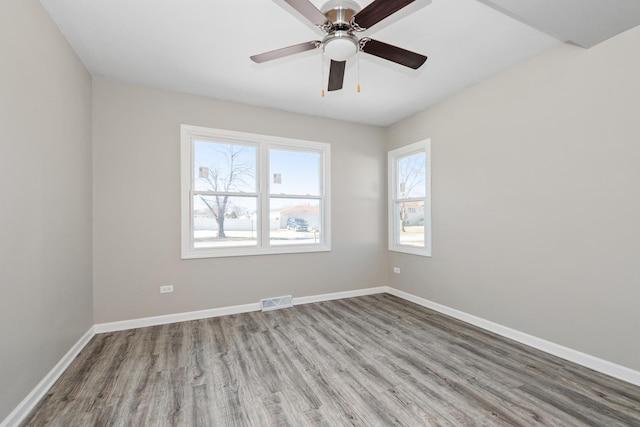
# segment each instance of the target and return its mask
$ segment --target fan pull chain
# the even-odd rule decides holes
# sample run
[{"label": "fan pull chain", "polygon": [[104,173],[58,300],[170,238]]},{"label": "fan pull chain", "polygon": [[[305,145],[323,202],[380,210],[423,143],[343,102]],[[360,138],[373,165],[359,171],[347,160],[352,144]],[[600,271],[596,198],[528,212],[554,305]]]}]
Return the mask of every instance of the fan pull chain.
[{"label": "fan pull chain", "polygon": [[359,93],[361,92],[360,81],[360,52],[359,49],[356,56],[357,66],[357,82],[358,80],[357,89],[357,93]]},{"label": "fan pull chain", "polygon": [[321,97],[325,98],[324,81],[325,81],[324,74],[324,55],[320,55],[321,69]]}]

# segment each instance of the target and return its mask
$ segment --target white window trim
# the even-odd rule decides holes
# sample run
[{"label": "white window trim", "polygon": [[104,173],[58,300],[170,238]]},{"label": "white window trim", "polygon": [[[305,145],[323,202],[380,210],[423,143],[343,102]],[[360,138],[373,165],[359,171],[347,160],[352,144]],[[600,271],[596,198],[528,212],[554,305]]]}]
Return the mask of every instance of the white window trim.
[{"label": "white window trim", "polygon": [[[430,257],[432,256],[431,227],[431,140],[427,139],[388,152],[388,249],[391,251]],[[424,151],[426,164],[425,173],[425,184],[426,188],[424,200],[424,247],[419,247],[397,244],[396,239],[395,203],[398,199],[396,193],[398,187],[397,176],[397,161],[399,158]]]},{"label": "white window trim", "polygon": [[[181,187],[181,258],[185,259],[300,253],[331,251],[331,211],[330,144],[326,143],[246,133],[188,125],[182,124],[181,129],[180,151]],[[269,175],[268,150],[273,149],[312,151],[320,153],[322,157],[321,204],[322,231],[321,236],[322,240],[319,244],[305,245],[301,244],[269,246],[269,206],[267,202],[257,205],[261,212],[258,225],[261,231],[258,238],[258,246],[244,247],[194,248],[192,226],[193,217],[192,211],[193,151],[193,141],[199,138],[209,140],[213,139],[225,142],[256,146],[259,152],[258,163],[256,167],[258,200],[266,200],[279,195],[271,195],[269,189],[270,179]],[[262,242],[260,237],[267,240]]]}]

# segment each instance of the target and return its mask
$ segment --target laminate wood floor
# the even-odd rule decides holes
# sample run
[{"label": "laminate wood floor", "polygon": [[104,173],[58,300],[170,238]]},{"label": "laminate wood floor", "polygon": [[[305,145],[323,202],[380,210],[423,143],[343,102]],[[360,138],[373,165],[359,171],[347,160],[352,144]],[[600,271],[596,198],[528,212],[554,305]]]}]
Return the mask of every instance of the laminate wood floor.
[{"label": "laminate wood floor", "polygon": [[614,379],[487,332],[387,294],[382,294],[299,306],[272,312],[256,312],[96,335],[22,424],[31,426],[424,426],[640,426],[640,388]]}]

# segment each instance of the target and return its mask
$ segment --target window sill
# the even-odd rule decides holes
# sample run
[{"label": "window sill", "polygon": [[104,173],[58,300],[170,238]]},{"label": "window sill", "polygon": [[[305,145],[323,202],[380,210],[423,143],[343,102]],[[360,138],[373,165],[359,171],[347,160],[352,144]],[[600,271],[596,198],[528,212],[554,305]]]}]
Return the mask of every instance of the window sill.
[{"label": "window sill", "polygon": [[318,252],[327,252],[331,251],[331,247],[327,245],[284,246],[264,248],[249,247],[205,249],[187,249],[182,251],[181,259],[194,259],[211,258],[230,257],[253,256],[263,255],[286,254],[311,253]]},{"label": "window sill", "polygon": [[430,249],[417,247],[405,246],[394,245],[389,247],[389,251],[403,253],[420,256],[427,257],[432,257]]}]

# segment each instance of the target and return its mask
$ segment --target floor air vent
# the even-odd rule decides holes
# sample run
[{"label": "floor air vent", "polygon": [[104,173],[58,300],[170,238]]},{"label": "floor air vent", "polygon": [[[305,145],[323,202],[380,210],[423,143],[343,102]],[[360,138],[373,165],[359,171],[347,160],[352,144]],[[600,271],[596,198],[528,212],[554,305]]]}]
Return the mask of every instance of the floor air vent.
[{"label": "floor air vent", "polygon": [[280,309],[285,308],[293,307],[292,296],[288,295],[289,296],[276,297],[264,299],[260,300],[260,306],[262,311],[268,311]]}]

